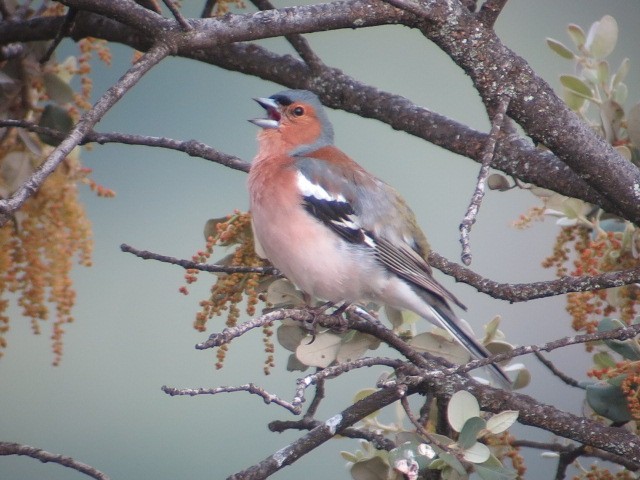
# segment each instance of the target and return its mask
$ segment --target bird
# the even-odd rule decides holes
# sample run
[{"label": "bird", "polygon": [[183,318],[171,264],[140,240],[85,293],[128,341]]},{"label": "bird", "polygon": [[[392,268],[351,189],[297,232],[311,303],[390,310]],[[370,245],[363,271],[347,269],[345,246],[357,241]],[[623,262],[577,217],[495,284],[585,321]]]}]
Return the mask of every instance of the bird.
[{"label": "bird", "polygon": [[[446,331],[477,358],[487,358],[491,353],[468,331],[451,307],[451,303],[466,311],[465,305],[435,279],[427,259],[430,249],[426,236],[419,227],[414,213],[395,189],[369,172],[334,145],[334,130],[326,111],[316,94],[306,90],[284,90],[269,97],[253,99],[266,111],[266,117],[248,120],[261,129],[258,134],[258,151],[250,167],[248,178],[249,201],[257,255],[267,259],[303,292],[336,305],[371,301],[413,312]],[[490,369],[504,387],[512,384],[505,373],[497,364],[489,364]]]}]

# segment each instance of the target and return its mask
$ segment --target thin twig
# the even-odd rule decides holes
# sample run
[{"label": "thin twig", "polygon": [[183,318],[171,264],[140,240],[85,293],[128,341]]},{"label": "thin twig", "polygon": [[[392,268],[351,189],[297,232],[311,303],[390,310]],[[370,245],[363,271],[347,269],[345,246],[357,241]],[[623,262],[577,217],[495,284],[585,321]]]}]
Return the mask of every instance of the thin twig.
[{"label": "thin twig", "polygon": [[228,327],[219,333],[214,333],[210,335],[207,341],[197,344],[195,349],[202,350],[217,347],[226,344],[243,335],[249,331],[286,318],[291,318],[297,321],[304,322],[312,322],[315,318],[315,313],[302,309],[278,309],[232,327]]},{"label": "thin twig", "polygon": [[184,31],[191,31],[193,28],[185,18],[182,14],[179,9],[172,0],[163,0],[164,3],[171,12],[174,17],[178,22]]},{"label": "thin twig", "polygon": [[3,20],[8,20],[11,16],[9,11],[6,5],[4,0],[0,0],[0,15],[2,15]]},{"label": "thin twig", "polygon": [[213,388],[179,389],[172,387],[163,386],[161,390],[171,396],[188,395],[186,396],[209,395],[214,395],[222,393],[245,392],[262,397],[266,404],[274,403],[297,415],[301,414],[301,403],[293,404],[282,399],[275,395],[268,392],[262,388],[252,383],[236,386],[222,386]]},{"label": "thin twig", "polygon": [[[606,272],[598,275],[568,276],[555,280],[522,284],[504,283],[499,283],[481,276],[469,269],[448,260],[432,251],[429,256],[429,263],[436,268],[453,277],[459,281],[475,287],[479,292],[485,293],[496,299],[508,300],[513,303],[566,294],[566,293],[590,291],[616,287],[640,282],[640,267],[615,272]],[[121,250],[135,255],[144,259],[151,259],[177,265],[187,269],[194,269],[212,272],[243,273],[259,273],[275,275],[280,273],[273,267],[246,267],[242,266],[228,267],[198,263],[184,259],[180,259],[134,248],[126,244],[121,244]],[[369,316],[369,320],[379,322],[368,313],[360,308],[358,315],[363,316]],[[0,120],[0,126],[4,125]]]},{"label": "thin twig", "polygon": [[386,366],[397,369],[405,364],[401,360],[381,357],[365,357],[349,362],[342,362],[322,369],[313,374],[307,376],[298,380],[295,395],[291,403],[294,405],[299,405],[305,401],[305,390],[310,386],[321,380],[337,377],[352,370],[368,367],[377,366]]},{"label": "thin twig", "polygon": [[193,396],[202,395],[214,395],[222,393],[245,392],[260,396],[268,404],[273,403],[282,407],[294,414],[298,415],[302,413],[302,406],[305,402],[305,390],[310,386],[329,378],[334,378],[355,369],[374,366],[388,366],[394,368],[398,368],[403,365],[403,361],[387,358],[362,358],[351,362],[346,362],[322,369],[297,381],[295,394],[291,402],[286,401],[258,386],[252,383],[236,386],[222,386],[211,388],[190,388],[180,389],[166,386],[162,386],[162,391],[172,396],[183,395]]},{"label": "thin twig", "polygon": [[200,17],[203,18],[209,18],[213,15],[213,10],[217,2],[217,0],[206,0],[206,2]]},{"label": "thin twig", "polygon": [[471,361],[459,367],[447,369],[439,373],[446,375],[454,373],[465,373],[471,370],[494,363],[498,363],[506,360],[536,352],[545,351],[549,352],[556,349],[578,344],[598,341],[615,339],[621,341],[633,338],[640,334],[640,324],[637,324],[608,331],[566,337],[552,341],[539,345],[534,345],[515,347],[512,351],[498,354],[485,358]]},{"label": "thin twig", "polygon": [[109,477],[104,473],[87,464],[77,461],[70,457],[52,453],[46,451],[32,446],[22,444],[6,442],[0,442],[0,456],[10,455],[27,456],[38,460],[44,463],[53,462],[72,469],[98,480],[109,480]]},{"label": "thin twig", "polygon": [[[317,378],[315,384],[315,391],[314,396],[305,413],[303,418],[309,419],[313,419],[321,403],[325,396],[325,379],[321,378]],[[320,368],[316,368],[316,373],[320,372]]]},{"label": "thin twig", "polygon": [[64,21],[60,27],[55,37],[51,42],[45,53],[40,60],[40,63],[43,64],[47,63],[62,40],[69,35],[73,27],[73,23],[78,15],[78,9],[71,7],[70,6],[64,18]]},{"label": "thin twig", "polygon": [[481,167],[479,172],[475,189],[466,213],[460,225],[460,241],[462,245],[462,250],[461,259],[464,265],[470,265],[472,257],[469,237],[471,228],[476,221],[477,217],[486,189],[486,182],[489,175],[492,161],[494,157],[496,145],[510,100],[510,96],[504,95],[499,98],[498,107],[492,119],[492,126],[483,150],[481,160]]},{"label": "thin twig", "polygon": [[57,33],[55,37],[49,45],[46,52],[40,60],[40,63],[43,64],[47,62],[51,57],[53,53],[63,39],[69,35],[73,26],[73,24],[78,13],[77,9],[70,6],[65,16],[64,21]]},{"label": "thin twig", "polygon": [[[515,439],[509,443],[514,447],[522,447],[561,453],[575,449],[574,445],[561,444],[556,442],[547,443],[521,439]],[[584,453],[584,456],[599,458],[603,460],[618,464],[633,472],[640,470],[640,465],[623,457],[597,449],[588,448]]]},{"label": "thin twig", "polygon": [[[115,132],[107,133],[100,133],[89,130],[78,145],[83,145],[94,142],[100,144],[115,143],[171,149],[186,153],[191,156],[212,161],[236,170],[248,172],[250,163],[231,155],[218,151],[203,143],[195,140],[182,141],[165,137],[161,137],[119,133]],[[40,126],[32,122],[23,120],[11,119],[4,120],[0,119],[0,127],[13,127],[24,128],[33,132],[47,135],[62,141],[66,137],[65,133],[55,129]]]},{"label": "thin twig", "polygon": [[275,268],[270,266],[260,267],[238,266],[228,266],[195,262],[184,259],[180,259],[151,252],[137,249],[126,244],[120,244],[121,251],[132,254],[144,260],[154,260],[179,266],[185,269],[191,269],[215,273],[258,273],[268,275],[278,275],[279,273]]},{"label": "thin twig", "polygon": [[542,364],[561,380],[568,385],[574,387],[583,389],[587,388],[585,386],[581,385],[581,383],[556,368],[554,364],[540,353],[537,350],[534,354]]},{"label": "thin twig", "polygon": [[[309,67],[312,72],[317,72],[326,66],[312,49],[306,39],[301,34],[289,34],[284,37],[291,45]],[[275,8],[269,0],[251,0],[254,5],[261,10],[271,10]]]},{"label": "thin twig", "polygon": [[0,199],[0,226],[4,225],[24,203],[30,197],[37,191],[48,177],[75,147],[80,143],[82,139],[105,114],[114,105],[154,66],[171,53],[171,47],[167,44],[161,43],[154,46],[146,53],[112,86],[106,91],[92,108],[83,114],[78,122],[67,136],[53,151],[25,183],[24,182],[8,199]]},{"label": "thin twig", "polygon": [[556,471],[555,480],[563,480],[565,479],[568,467],[578,458],[584,454],[587,448],[587,445],[580,445],[570,450],[560,453],[559,459]]},{"label": "thin twig", "polygon": [[404,395],[400,400],[402,406],[410,421],[416,428],[418,434],[427,440],[429,444],[434,445],[438,448],[452,455],[456,456],[457,459],[463,463],[466,463],[462,457],[442,443],[433,435],[428,431],[424,427],[418,420],[413,413],[408,402],[408,398]]}]

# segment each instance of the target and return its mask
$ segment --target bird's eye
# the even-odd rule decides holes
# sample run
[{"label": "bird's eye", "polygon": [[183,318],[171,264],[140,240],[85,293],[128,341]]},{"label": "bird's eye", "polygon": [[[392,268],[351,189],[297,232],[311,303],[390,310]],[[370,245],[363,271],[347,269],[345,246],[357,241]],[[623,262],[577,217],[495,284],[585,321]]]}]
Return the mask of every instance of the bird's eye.
[{"label": "bird's eye", "polygon": [[303,115],[304,113],[305,112],[303,107],[297,106],[299,107],[294,108],[292,112],[294,116],[296,116],[298,117]]}]

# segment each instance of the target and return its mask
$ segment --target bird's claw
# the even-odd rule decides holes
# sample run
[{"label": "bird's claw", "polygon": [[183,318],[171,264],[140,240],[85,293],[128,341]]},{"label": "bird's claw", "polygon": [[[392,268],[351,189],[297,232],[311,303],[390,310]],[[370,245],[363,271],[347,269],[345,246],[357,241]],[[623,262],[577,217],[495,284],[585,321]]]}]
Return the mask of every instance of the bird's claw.
[{"label": "bird's claw", "polygon": [[309,310],[313,317],[303,323],[303,328],[308,331],[311,336],[311,339],[308,343],[308,345],[312,344],[315,340],[317,335],[317,327],[320,321],[327,318],[333,318],[337,320],[337,325],[331,327],[331,330],[339,333],[343,333],[347,330],[348,324],[342,315],[346,310],[350,304],[344,303],[333,312],[328,315],[325,313],[327,309],[331,308],[336,304],[333,302],[327,302]]}]

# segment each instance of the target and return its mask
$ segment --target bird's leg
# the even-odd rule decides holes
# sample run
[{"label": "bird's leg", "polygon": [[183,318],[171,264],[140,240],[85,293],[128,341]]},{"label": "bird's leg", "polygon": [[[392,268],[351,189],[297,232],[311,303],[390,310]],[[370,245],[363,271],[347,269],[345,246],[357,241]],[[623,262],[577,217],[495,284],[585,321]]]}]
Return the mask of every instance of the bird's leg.
[{"label": "bird's leg", "polygon": [[[309,321],[304,322],[303,326],[310,334],[312,338],[308,344],[312,344],[315,340],[318,322],[322,320],[325,315],[326,310],[335,306],[335,302],[330,302],[330,301],[309,309],[309,312],[313,314],[313,316]],[[344,333],[347,329],[347,323],[342,315],[350,305],[349,303],[345,302],[328,316],[332,317],[340,323],[330,328],[331,330],[340,333]]]},{"label": "bird's leg", "polygon": [[344,333],[348,328],[348,324],[347,319],[343,317],[343,313],[349,308],[350,304],[345,302],[335,310],[331,315],[333,317],[340,323],[331,329],[339,333]]},{"label": "bird's leg", "polygon": [[[309,332],[312,338],[308,344],[312,344],[315,340],[317,331],[317,325],[324,315],[325,311],[335,305],[335,302],[328,301],[318,306],[307,309],[312,314],[312,318],[307,321],[303,322],[302,327]],[[309,299],[304,299],[309,303]]]}]

